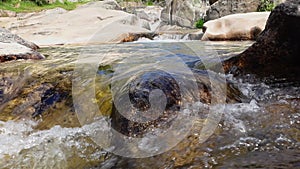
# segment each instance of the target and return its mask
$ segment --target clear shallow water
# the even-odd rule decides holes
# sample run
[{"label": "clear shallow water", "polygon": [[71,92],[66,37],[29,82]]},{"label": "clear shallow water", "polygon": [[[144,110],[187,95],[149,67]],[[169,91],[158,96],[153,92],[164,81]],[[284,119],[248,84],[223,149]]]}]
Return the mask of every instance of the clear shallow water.
[{"label": "clear shallow water", "polygon": [[[186,138],[168,152],[152,157],[141,159],[130,159],[114,155],[104,150],[89,138],[98,130],[108,131],[109,118],[98,119],[93,123],[82,126],[75,120],[73,100],[68,97],[64,97],[61,93],[70,91],[73,72],[77,57],[84,53],[84,57],[103,57],[97,72],[92,72],[95,76],[96,86],[85,79],[74,79],[88,87],[96,87],[96,103],[103,107],[98,108],[105,114],[109,112],[111,95],[106,87],[113,76],[113,72],[123,64],[133,61],[124,73],[113,78],[119,80],[128,79],[135,75],[137,68],[147,65],[157,69],[161,64],[154,62],[171,58],[160,53],[174,54],[190,67],[198,67],[199,57],[194,54],[202,55],[201,50],[204,46],[218,53],[221,59],[242,51],[249,43],[226,43],[206,44],[202,42],[192,42],[187,46],[192,46],[194,51],[180,43],[144,43],[120,45],[108,45],[84,47],[56,48],[48,48],[41,51],[49,57],[44,61],[20,61],[1,64],[2,86],[0,136],[0,168],[7,168],[269,168],[300,168],[300,118],[299,87],[290,83],[268,83],[262,80],[247,77],[236,79],[228,75],[227,79],[236,85],[247,98],[243,103],[232,103],[224,104],[225,108],[222,118],[212,136],[203,143],[199,140],[202,124],[201,120],[195,122],[194,126]],[[42,91],[52,89],[58,92],[63,100],[49,106],[39,103],[46,94]],[[32,114],[38,112],[39,108],[31,108],[43,105],[41,117],[32,118]],[[210,63],[214,64],[216,55],[204,56]],[[143,148],[154,148],[141,141]],[[197,102],[189,109],[197,109]],[[84,87],[79,93],[86,91]]]}]

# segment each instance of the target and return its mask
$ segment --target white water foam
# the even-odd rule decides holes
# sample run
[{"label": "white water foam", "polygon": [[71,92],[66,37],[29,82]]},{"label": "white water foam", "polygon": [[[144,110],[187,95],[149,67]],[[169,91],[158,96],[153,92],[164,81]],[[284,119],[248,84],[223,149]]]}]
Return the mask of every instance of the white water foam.
[{"label": "white water foam", "polygon": [[104,118],[80,128],[63,128],[59,126],[55,126],[48,130],[41,130],[35,131],[34,128],[37,122],[29,121],[21,121],[17,122],[11,121],[6,122],[0,121],[0,168],[68,168],[68,160],[74,157],[82,158],[88,160],[96,160],[101,159],[102,156],[106,155],[106,152],[101,150],[97,145],[87,139],[95,130],[106,130]]}]

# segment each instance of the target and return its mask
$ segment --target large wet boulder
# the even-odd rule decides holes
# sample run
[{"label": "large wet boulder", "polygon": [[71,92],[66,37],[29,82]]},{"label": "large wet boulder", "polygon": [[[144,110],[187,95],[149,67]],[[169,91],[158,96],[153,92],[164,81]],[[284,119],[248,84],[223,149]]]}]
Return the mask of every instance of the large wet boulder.
[{"label": "large wet boulder", "polygon": [[184,27],[193,28],[195,24],[195,22],[204,16],[204,14],[208,7],[206,0],[184,0],[186,1],[178,0],[171,0],[167,2],[166,6],[162,11],[161,16],[161,20],[166,23],[172,25],[176,25]]},{"label": "large wet boulder", "polygon": [[256,12],[261,2],[261,0],[218,0],[218,1],[213,3],[207,11],[206,13],[207,17],[206,19],[209,20],[217,19],[218,18],[228,15],[232,14],[241,13]]},{"label": "large wet boulder", "polygon": [[45,57],[44,56],[37,52],[38,46],[33,43],[27,41],[23,39],[17,35],[11,33],[7,30],[0,28],[0,62],[11,61],[9,60],[26,59],[42,59]]},{"label": "large wet boulder", "polygon": [[236,74],[240,74],[241,72],[248,73],[252,73],[263,76],[271,76],[288,78],[300,80],[299,76],[300,46],[299,39],[300,41],[300,0],[290,0],[277,6],[271,13],[266,25],[265,29],[259,36],[256,43],[255,43],[250,47],[242,53],[224,62],[224,67],[227,72],[231,72]]},{"label": "large wet boulder", "polygon": [[234,14],[230,15],[217,19],[209,21],[205,23],[203,29],[205,32],[202,38],[202,40],[255,40],[260,33],[264,30],[266,23],[267,20],[270,13],[268,12],[251,12],[253,13],[238,14]]},{"label": "large wet boulder", "polygon": [[[193,89],[193,82],[198,87],[198,91],[190,90],[191,91],[186,91],[179,86],[183,84],[178,84],[173,75],[163,71],[153,71],[145,72],[135,78],[131,79],[132,80],[119,91],[124,92],[119,97],[115,97],[114,103],[112,109],[112,127],[119,132],[125,135],[133,137],[139,137],[154,129],[154,128],[165,129],[169,128],[182,110],[185,105],[182,104],[187,100],[192,103],[195,102],[204,106],[200,113],[202,117],[206,117],[208,112],[205,105],[216,104],[215,101],[219,103],[226,97],[224,101],[232,103],[239,102],[245,98],[241,93],[233,84],[229,83],[223,86],[224,81],[217,76],[211,79],[205,70],[198,70],[192,69],[193,75],[195,81],[191,80],[190,83],[184,85],[186,89]],[[127,111],[128,106],[125,101],[128,97],[129,95],[130,103],[133,105],[134,109]],[[212,83],[217,84],[217,89],[212,89]],[[162,94],[154,90],[159,90],[163,92],[165,96],[165,101]],[[190,77],[183,74],[180,77],[189,79]],[[162,102],[166,104],[161,107]],[[120,112],[118,111],[125,111],[126,112]]]}]

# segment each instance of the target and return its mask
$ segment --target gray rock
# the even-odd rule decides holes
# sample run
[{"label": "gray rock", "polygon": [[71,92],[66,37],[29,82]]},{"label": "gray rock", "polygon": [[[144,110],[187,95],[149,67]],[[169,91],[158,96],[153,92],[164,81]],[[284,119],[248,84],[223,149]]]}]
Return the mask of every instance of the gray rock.
[{"label": "gray rock", "polygon": [[228,15],[232,14],[241,13],[256,12],[261,2],[261,0],[218,0],[217,2],[213,3],[206,13],[206,20],[211,20],[215,19]]},{"label": "gray rock", "polygon": [[202,36],[203,36],[203,32],[201,31],[196,31],[198,32],[188,34],[188,39],[191,40],[201,40]]},{"label": "gray rock", "polygon": [[3,28],[0,28],[0,42],[5,43],[17,43],[32,49],[35,50],[39,48],[37,45],[31,42],[29,42],[23,39],[17,35],[15,34],[13,34],[9,31]]},{"label": "gray rock", "polygon": [[140,18],[141,19],[148,20],[146,21],[151,21],[151,19],[149,15],[143,10],[139,11],[137,11],[136,16]]},{"label": "gray rock", "polygon": [[160,16],[162,9],[161,7],[157,6],[147,6],[146,8],[138,9],[136,9],[136,16],[139,18],[148,22],[149,27],[146,27],[146,29],[148,29],[152,31],[156,31],[156,30],[160,24]]},{"label": "gray rock", "polygon": [[121,10],[121,8],[119,4],[114,0],[104,0],[103,2],[102,0],[101,6],[102,8],[112,10]]},{"label": "gray rock", "polygon": [[207,0],[184,0],[186,1],[178,0],[170,0],[166,2],[166,6],[162,11],[161,16],[161,20],[166,23],[172,25],[176,25],[184,27],[193,28],[195,27],[195,22],[204,16],[205,12],[207,9],[209,5]]},{"label": "gray rock", "polygon": [[39,47],[33,43],[29,42],[14,34],[13,34],[6,30],[2,28],[0,28],[0,62],[11,61],[9,60],[26,59],[42,59],[45,57],[36,51]]},{"label": "gray rock", "polygon": [[273,76],[277,78],[282,78],[298,82],[300,81],[300,69],[299,65],[300,59],[300,45],[299,41],[300,37],[300,0],[288,0],[284,3],[279,5],[271,12],[264,31],[259,36],[254,44],[242,53],[224,62],[224,69],[228,72],[230,71],[235,74],[248,73],[253,73],[259,76],[264,77]]},{"label": "gray rock", "polygon": [[122,9],[120,5],[114,0],[103,0],[101,1],[92,1],[88,3],[78,7],[77,9],[84,8],[91,8],[89,7],[97,8],[101,8],[109,10],[120,10]]}]

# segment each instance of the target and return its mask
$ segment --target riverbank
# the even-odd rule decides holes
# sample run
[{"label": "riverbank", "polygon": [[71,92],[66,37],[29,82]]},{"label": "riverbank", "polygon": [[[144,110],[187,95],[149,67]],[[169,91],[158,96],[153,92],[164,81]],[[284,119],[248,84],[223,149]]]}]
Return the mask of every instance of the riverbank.
[{"label": "riverbank", "polygon": [[[84,4],[88,2],[88,0],[83,0],[71,2],[67,1],[55,1],[51,3],[42,4],[40,4],[44,1],[16,1],[10,0],[8,1],[1,1],[0,4],[0,16],[3,17],[15,17],[19,13],[39,12],[43,10],[58,8],[62,8],[66,10],[72,10],[76,8],[78,6]],[[45,3],[47,1],[43,2]]]},{"label": "riverbank", "polygon": [[[157,6],[148,6],[134,2],[124,2],[118,3],[112,0],[90,2],[79,6],[75,9],[70,11],[62,8],[57,8],[30,13],[25,13],[10,17],[0,17],[0,26],[5,28],[27,40],[33,42],[39,46],[76,45],[115,43],[135,41],[142,37],[152,40],[156,37],[156,39],[173,38],[177,40],[183,39],[188,40],[215,40],[255,40],[257,36],[263,29],[269,13],[246,13],[242,15],[234,13],[239,12],[232,9],[226,13],[231,15],[207,22],[197,29],[195,26],[198,21],[213,8],[215,4],[210,6],[202,1],[198,2],[188,1],[181,5],[178,2],[169,4],[165,4],[165,7]],[[240,12],[254,12],[258,4],[250,9]],[[241,2],[236,2],[238,6],[246,5]],[[243,24],[238,24],[243,21]],[[251,22],[248,22],[250,18]]]},{"label": "riverbank", "polygon": [[120,42],[130,33],[150,32],[150,30],[146,29],[147,24],[134,15],[118,10],[108,9],[107,6],[111,4],[105,4],[103,0],[98,2],[92,2],[81,6],[72,11],[68,11],[61,8],[57,8],[35,13],[28,13],[18,17],[0,18],[0,26],[8,29],[12,32],[17,34],[23,38],[40,46],[65,45],[74,45],[92,43],[115,43]]}]

